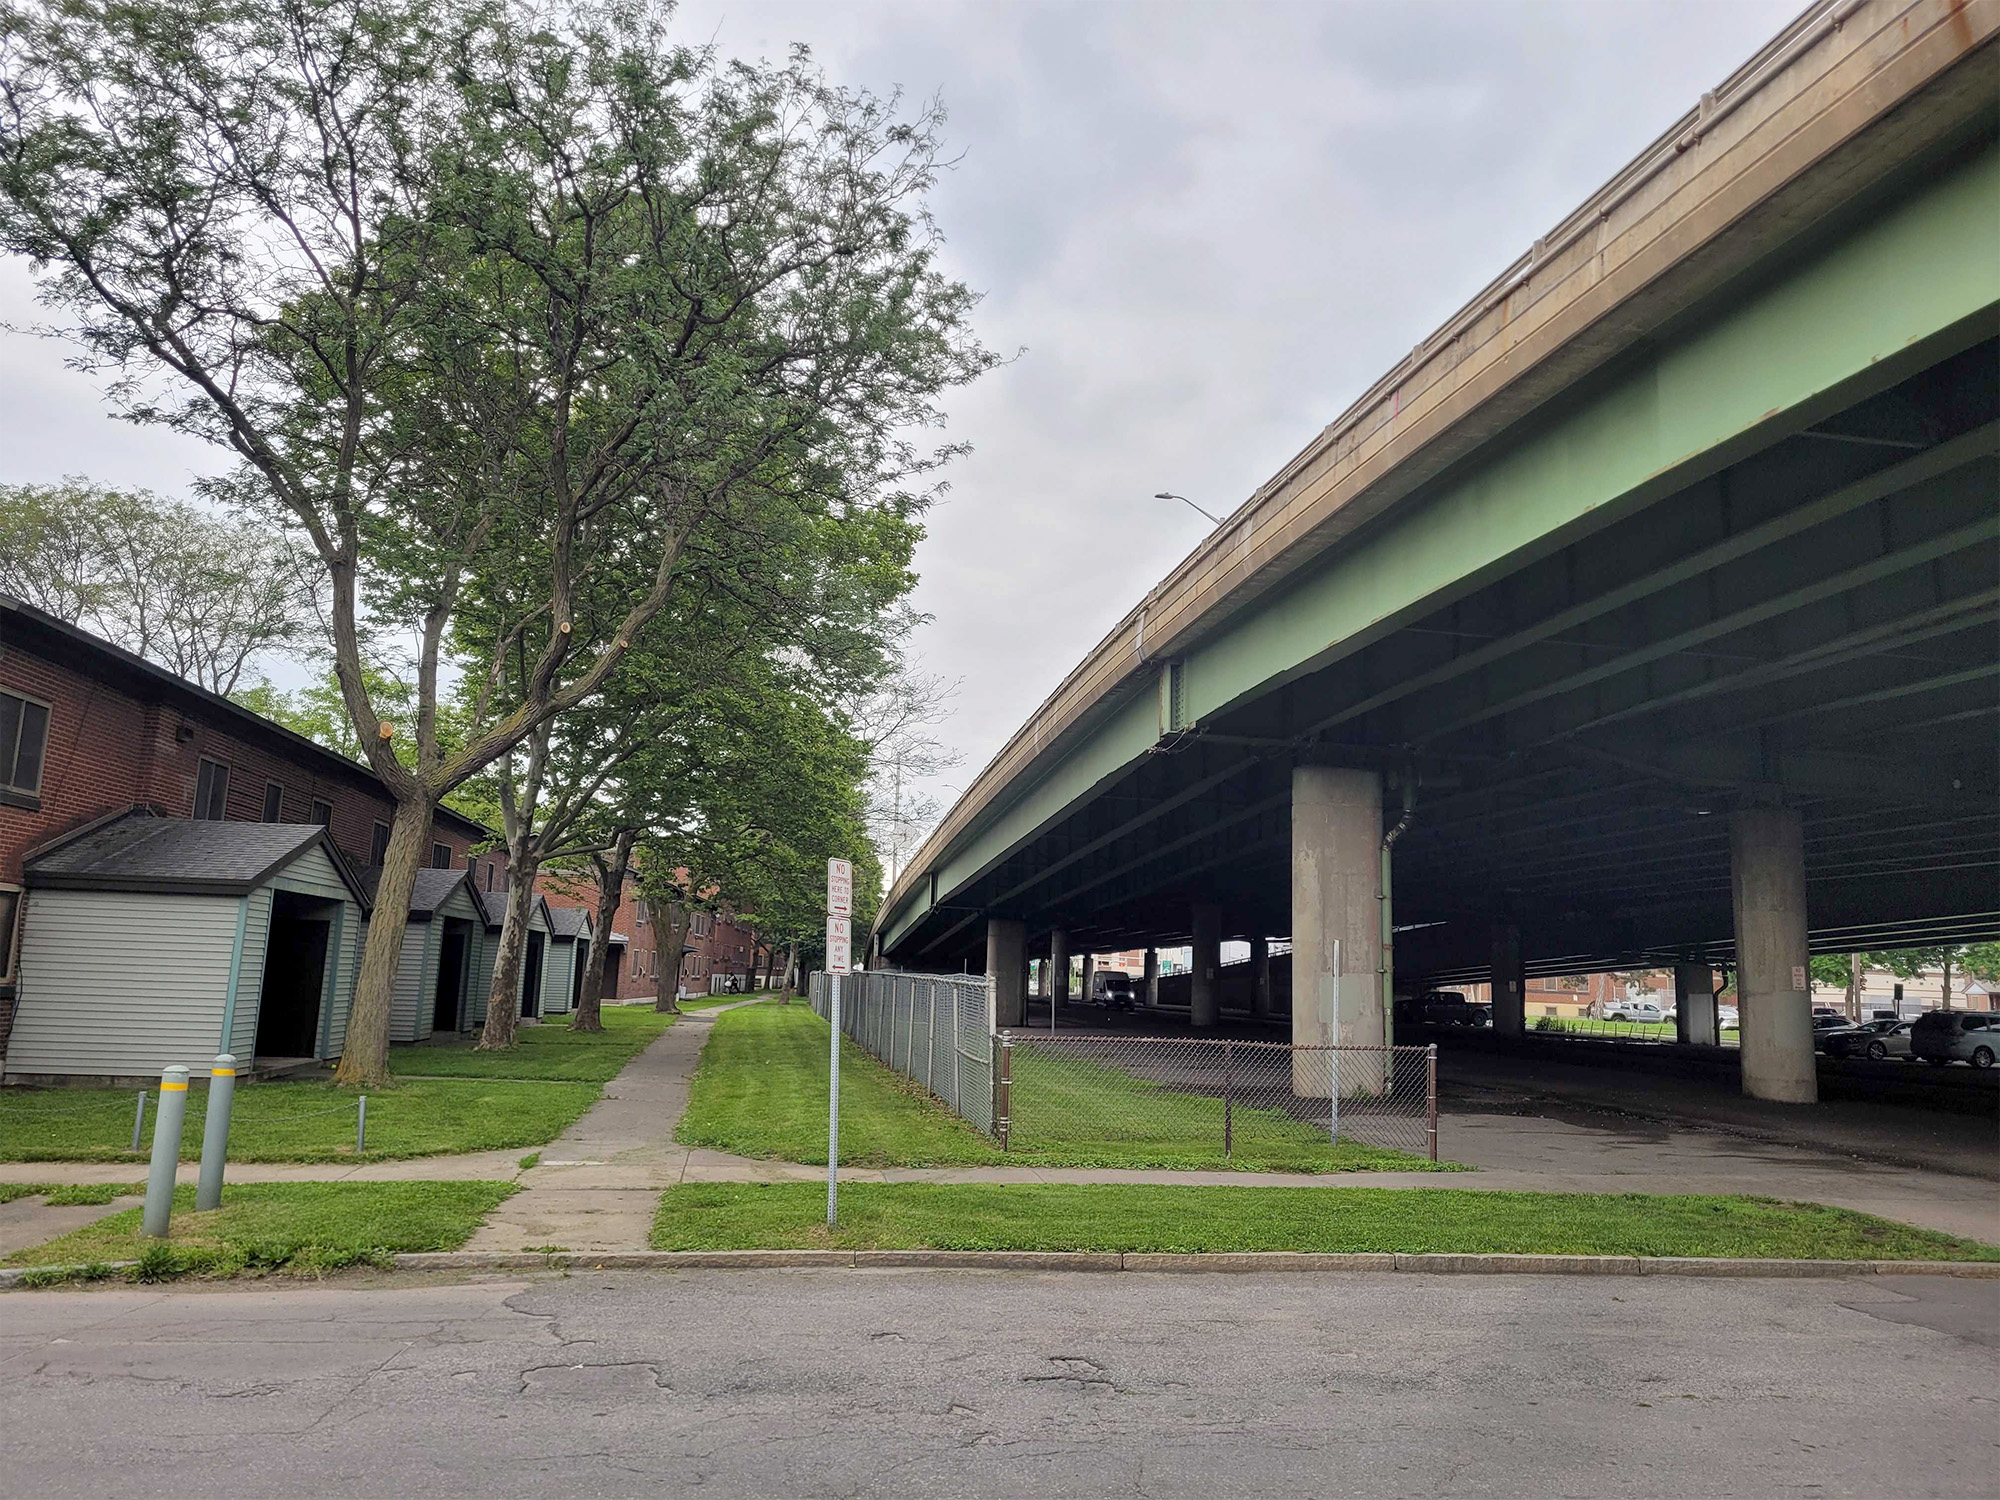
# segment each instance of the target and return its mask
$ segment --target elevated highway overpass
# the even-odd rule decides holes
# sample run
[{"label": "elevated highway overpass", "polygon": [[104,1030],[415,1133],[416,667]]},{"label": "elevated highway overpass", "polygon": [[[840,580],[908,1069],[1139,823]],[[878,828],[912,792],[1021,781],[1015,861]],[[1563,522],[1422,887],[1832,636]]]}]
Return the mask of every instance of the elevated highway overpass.
[{"label": "elevated highway overpass", "polygon": [[886,897],[872,939],[883,963],[995,972],[1003,1023],[1021,1018],[1027,954],[1194,945],[1194,1025],[1214,1024],[1219,941],[1289,936],[1295,1039],[1381,1042],[1392,988],[1492,976],[1500,1030],[1520,1030],[1522,976],[1673,962],[1695,992],[1703,965],[1737,965],[1745,1089],[1772,1099],[1812,1098],[1806,955],[2000,933],[2000,49],[2000,0],[1829,0],[1813,6],[1416,349],[1236,510],[1079,664],[975,780]]}]

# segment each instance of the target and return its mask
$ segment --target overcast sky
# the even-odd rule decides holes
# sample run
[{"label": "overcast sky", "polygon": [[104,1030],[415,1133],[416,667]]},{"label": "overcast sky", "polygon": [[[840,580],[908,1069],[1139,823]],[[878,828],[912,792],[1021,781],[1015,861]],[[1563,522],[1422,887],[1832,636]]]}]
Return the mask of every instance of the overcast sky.
[{"label": "overcast sky", "polygon": [[[944,99],[961,161],[934,196],[952,271],[986,294],[977,323],[990,346],[1026,353],[954,400],[952,435],[972,443],[921,551],[918,607],[935,617],[917,642],[925,667],[965,681],[948,732],[966,760],[946,781],[962,786],[1093,643],[1209,529],[1190,508],[1150,497],[1174,489],[1220,515],[1233,508],[1383,372],[1793,16],[1803,0],[1295,4],[765,3],[700,0],[681,12],[689,39],[775,60],[803,40],[838,81]],[[63,368],[63,350],[18,334],[0,334],[0,482],[46,481],[68,472],[173,493],[215,459],[173,436],[109,420],[91,382]],[[25,267],[0,262],[0,322],[34,318]]]}]

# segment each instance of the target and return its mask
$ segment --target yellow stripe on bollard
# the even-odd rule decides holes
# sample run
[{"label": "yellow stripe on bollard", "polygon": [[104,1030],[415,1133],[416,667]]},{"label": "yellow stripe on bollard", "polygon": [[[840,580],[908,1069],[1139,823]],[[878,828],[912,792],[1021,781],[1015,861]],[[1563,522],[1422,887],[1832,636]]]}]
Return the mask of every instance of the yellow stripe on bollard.
[{"label": "yellow stripe on bollard", "polygon": [[162,1082],[159,1086],[162,1092],[185,1092],[189,1085],[184,1082]]},{"label": "yellow stripe on bollard", "polygon": [[236,1076],[236,1070],[232,1068],[213,1068],[211,1071],[211,1077],[232,1077]]}]

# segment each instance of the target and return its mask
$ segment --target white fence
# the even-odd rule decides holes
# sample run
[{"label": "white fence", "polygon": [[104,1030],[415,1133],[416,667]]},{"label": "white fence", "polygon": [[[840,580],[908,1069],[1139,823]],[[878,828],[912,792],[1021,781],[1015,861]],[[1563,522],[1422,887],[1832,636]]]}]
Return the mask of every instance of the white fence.
[{"label": "white fence", "polygon": [[[962,1118],[989,1135],[994,1133],[994,1017],[991,988],[986,977],[858,971],[841,977],[841,1030],[881,1062],[921,1085]],[[815,972],[810,979],[810,1003],[824,1019],[830,1010],[827,974]]]}]

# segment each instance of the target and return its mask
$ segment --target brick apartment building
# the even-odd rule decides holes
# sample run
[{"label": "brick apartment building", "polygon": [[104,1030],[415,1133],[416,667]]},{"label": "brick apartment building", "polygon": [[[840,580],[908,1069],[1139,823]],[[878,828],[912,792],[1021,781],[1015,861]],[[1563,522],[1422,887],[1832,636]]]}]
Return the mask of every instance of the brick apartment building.
[{"label": "brick apartment building", "polygon": [[[34,879],[26,867],[32,856],[108,818],[138,808],[173,823],[287,825],[324,828],[350,869],[339,874],[354,883],[357,915],[365,921],[366,869],[380,863],[394,806],[371,770],[84,631],[0,596],[0,1061],[4,1061],[21,979],[17,972],[23,934],[34,921]],[[491,837],[478,823],[440,809],[433,828],[430,864],[438,869],[465,868],[473,848]],[[203,870],[191,869],[133,877],[134,892],[162,896],[169,874],[179,889],[201,889]],[[105,953],[105,963],[143,974],[146,954]],[[276,849],[287,841],[266,837],[259,846]]]},{"label": "brick apartment building", "polygon": [[[695,912],[683,944],[678,994],[706,994],[717,976],[735,987],[747,988],[753,960],[763,953],[753,928],[728,913]],[[664,961],[658,947],[666,929],[656,920],[647,902],[637,895],[635,878],[629,879],[615,913],[609,961],[614,965],[612,982],[605,987],[605,997],[626,1001],[650,1000],[656,995],[656,978]],[[595,909],[596,890],[561,875],[543,875],[536,884],[551,906]]]}]

